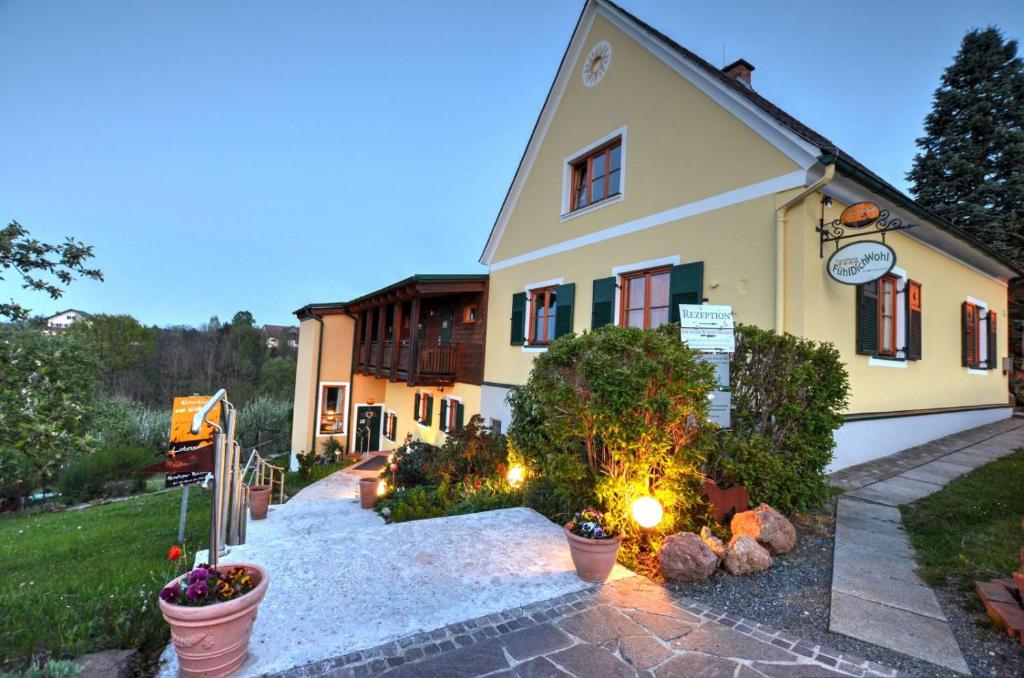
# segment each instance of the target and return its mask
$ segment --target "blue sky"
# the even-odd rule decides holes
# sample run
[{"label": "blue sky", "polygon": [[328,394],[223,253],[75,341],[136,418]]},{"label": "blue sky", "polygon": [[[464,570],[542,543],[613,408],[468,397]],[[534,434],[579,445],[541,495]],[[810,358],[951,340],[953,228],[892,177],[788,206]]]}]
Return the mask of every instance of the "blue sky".
[{"label": "blue sky", "polygon": [[[345,300],[415,272],[470,272],[483,270],[477,261],[582,6],[582,1],[364,3],[308,0],[298,3],[257,1],[216,2],[4,0],[0,7],[0,221],[16,219],[42,240],[59,240],[69,234],[94,245],[106,282],[76,282],[61,301],[22,292],[11,278],[0,283],[0,298],[15,298],[42,315],[71,307],[94,312],[129,313],[148,324],[198,324],[248,308],[260,323],[292,323],[291,311],[308,302]],[[622,0],[623,6],[717,65],[742,57],[755,64],[754,88],[902,188],[937,82],[967,28],[997,24],[1009,37],[1024,38],[1024,2],[860,1],[853,13],[850,3],[733,1],[724,12],[720,3]]]}]

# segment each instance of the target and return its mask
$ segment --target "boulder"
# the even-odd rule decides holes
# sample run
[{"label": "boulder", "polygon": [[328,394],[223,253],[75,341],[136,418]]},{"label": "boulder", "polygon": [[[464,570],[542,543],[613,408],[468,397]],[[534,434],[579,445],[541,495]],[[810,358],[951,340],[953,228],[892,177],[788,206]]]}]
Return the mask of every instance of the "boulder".
[{"label": "boulder", "polygon": [[739,535],[752,537],[772,554],[783,554],[792,550],[796,544],[796,532],[791,522],[767,504],[762,503],[754,509],[736,514],[731,521],[731,531],[734,536]]},{"label": "boulder", "polygon": [[735,535],[730,540],[723,559],[724,568],[732,575],[744,575],[764,571],[771,567],[773,561],[768,551],[750,536],[742,535]]},{"label": "boulder", "polygon": [[699,535],[702,541],[720,558],[724,557],[725,547],[722,541],[714,535],[708,527],[702,527]]},{"label": "boulder", "polygon": [[667,537],[658,555],[663,575],[668,579],[682,581],[703,581],[718,568],[719,558],[705,542],[695,533],[678,533]]},{"label": "boulder", "polygon": [[129,678],[133,675],[133,667],[138,654],[136,650],[107,650],[83,655],[74,660],[81,670],[80,678]]}]

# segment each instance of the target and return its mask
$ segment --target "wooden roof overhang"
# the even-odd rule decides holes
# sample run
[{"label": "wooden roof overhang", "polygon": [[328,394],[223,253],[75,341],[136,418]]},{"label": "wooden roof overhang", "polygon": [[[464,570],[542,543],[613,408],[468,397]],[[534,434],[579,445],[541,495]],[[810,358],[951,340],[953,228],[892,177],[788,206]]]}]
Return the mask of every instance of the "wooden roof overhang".
[{"label": "wooden roof overhang", "polygon": [[487,286],[487,275],[471,277],[440,279],[422,279],[415,276],[347,303],[348,312],[356,313],[368,309],[383,306],[416,298],[432,298],[462,294],[484,292]]}]

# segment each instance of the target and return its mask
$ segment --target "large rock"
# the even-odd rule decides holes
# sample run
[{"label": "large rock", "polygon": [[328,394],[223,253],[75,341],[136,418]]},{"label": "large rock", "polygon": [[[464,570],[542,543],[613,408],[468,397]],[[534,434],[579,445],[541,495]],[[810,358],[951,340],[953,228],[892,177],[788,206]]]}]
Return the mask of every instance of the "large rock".
[{"label": "large rock", "polygon": [[725,549],[723,542],[713,534],[707,526],[701,527],[700,537],[719,558],[724,557]]},{"label": "large rock", "polygon": [[728,572],[733,575],[744,575],[764,571],[771,567],[773,561],[768,551],[750,536],[742,535],[734,535],[730,540],[723,559],[723,565]]},{"label": "large rock", "polygon": [[772,554],[783,554],[792,550],[796,544],[796,531],[790,521],[766,504],[762,503],[754,509],[736,514],[732,519],[730,527],[733,535],[743,535],[751,537],[766,548]]},{"label": "large rock", "polygon": [[719,558],[705,542],[695,533],[678,533],[667,537],[658,555],[663,575],[668,579],[683,581],[701,581],[706,579],[718,568]]},{"label": "large rock", "polygon": [[133,667],[137,654],[137,650],[106,650],[89,654],[83,655],[74,660],[81,669],[80,678],[128,678],[133,675]]}]

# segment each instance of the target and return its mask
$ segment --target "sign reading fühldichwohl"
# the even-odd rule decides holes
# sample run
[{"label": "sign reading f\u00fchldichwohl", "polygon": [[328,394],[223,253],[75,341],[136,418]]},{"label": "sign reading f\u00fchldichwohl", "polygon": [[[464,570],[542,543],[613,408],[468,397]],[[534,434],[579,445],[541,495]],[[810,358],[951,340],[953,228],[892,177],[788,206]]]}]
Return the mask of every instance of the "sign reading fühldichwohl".
[{"label": "sign reading f\u00fchldichwohl", "polygon": [[826,267],[828,275],[838,282],[850,285],[859,285],[874,281],[888,274],[896,264],[896,254],[887,244],[875,241],[862,241],[849,244],[836,250],[827,260]]},{"label": "sign reading f\u00fchldichwohl", "polygon": [[679,304],[681,332],[681,340],[691,348],[698,351],[710,353],[731,353],[735,351],[735,345],[733,315],[731,306],[706,304],[702,305]]}]

